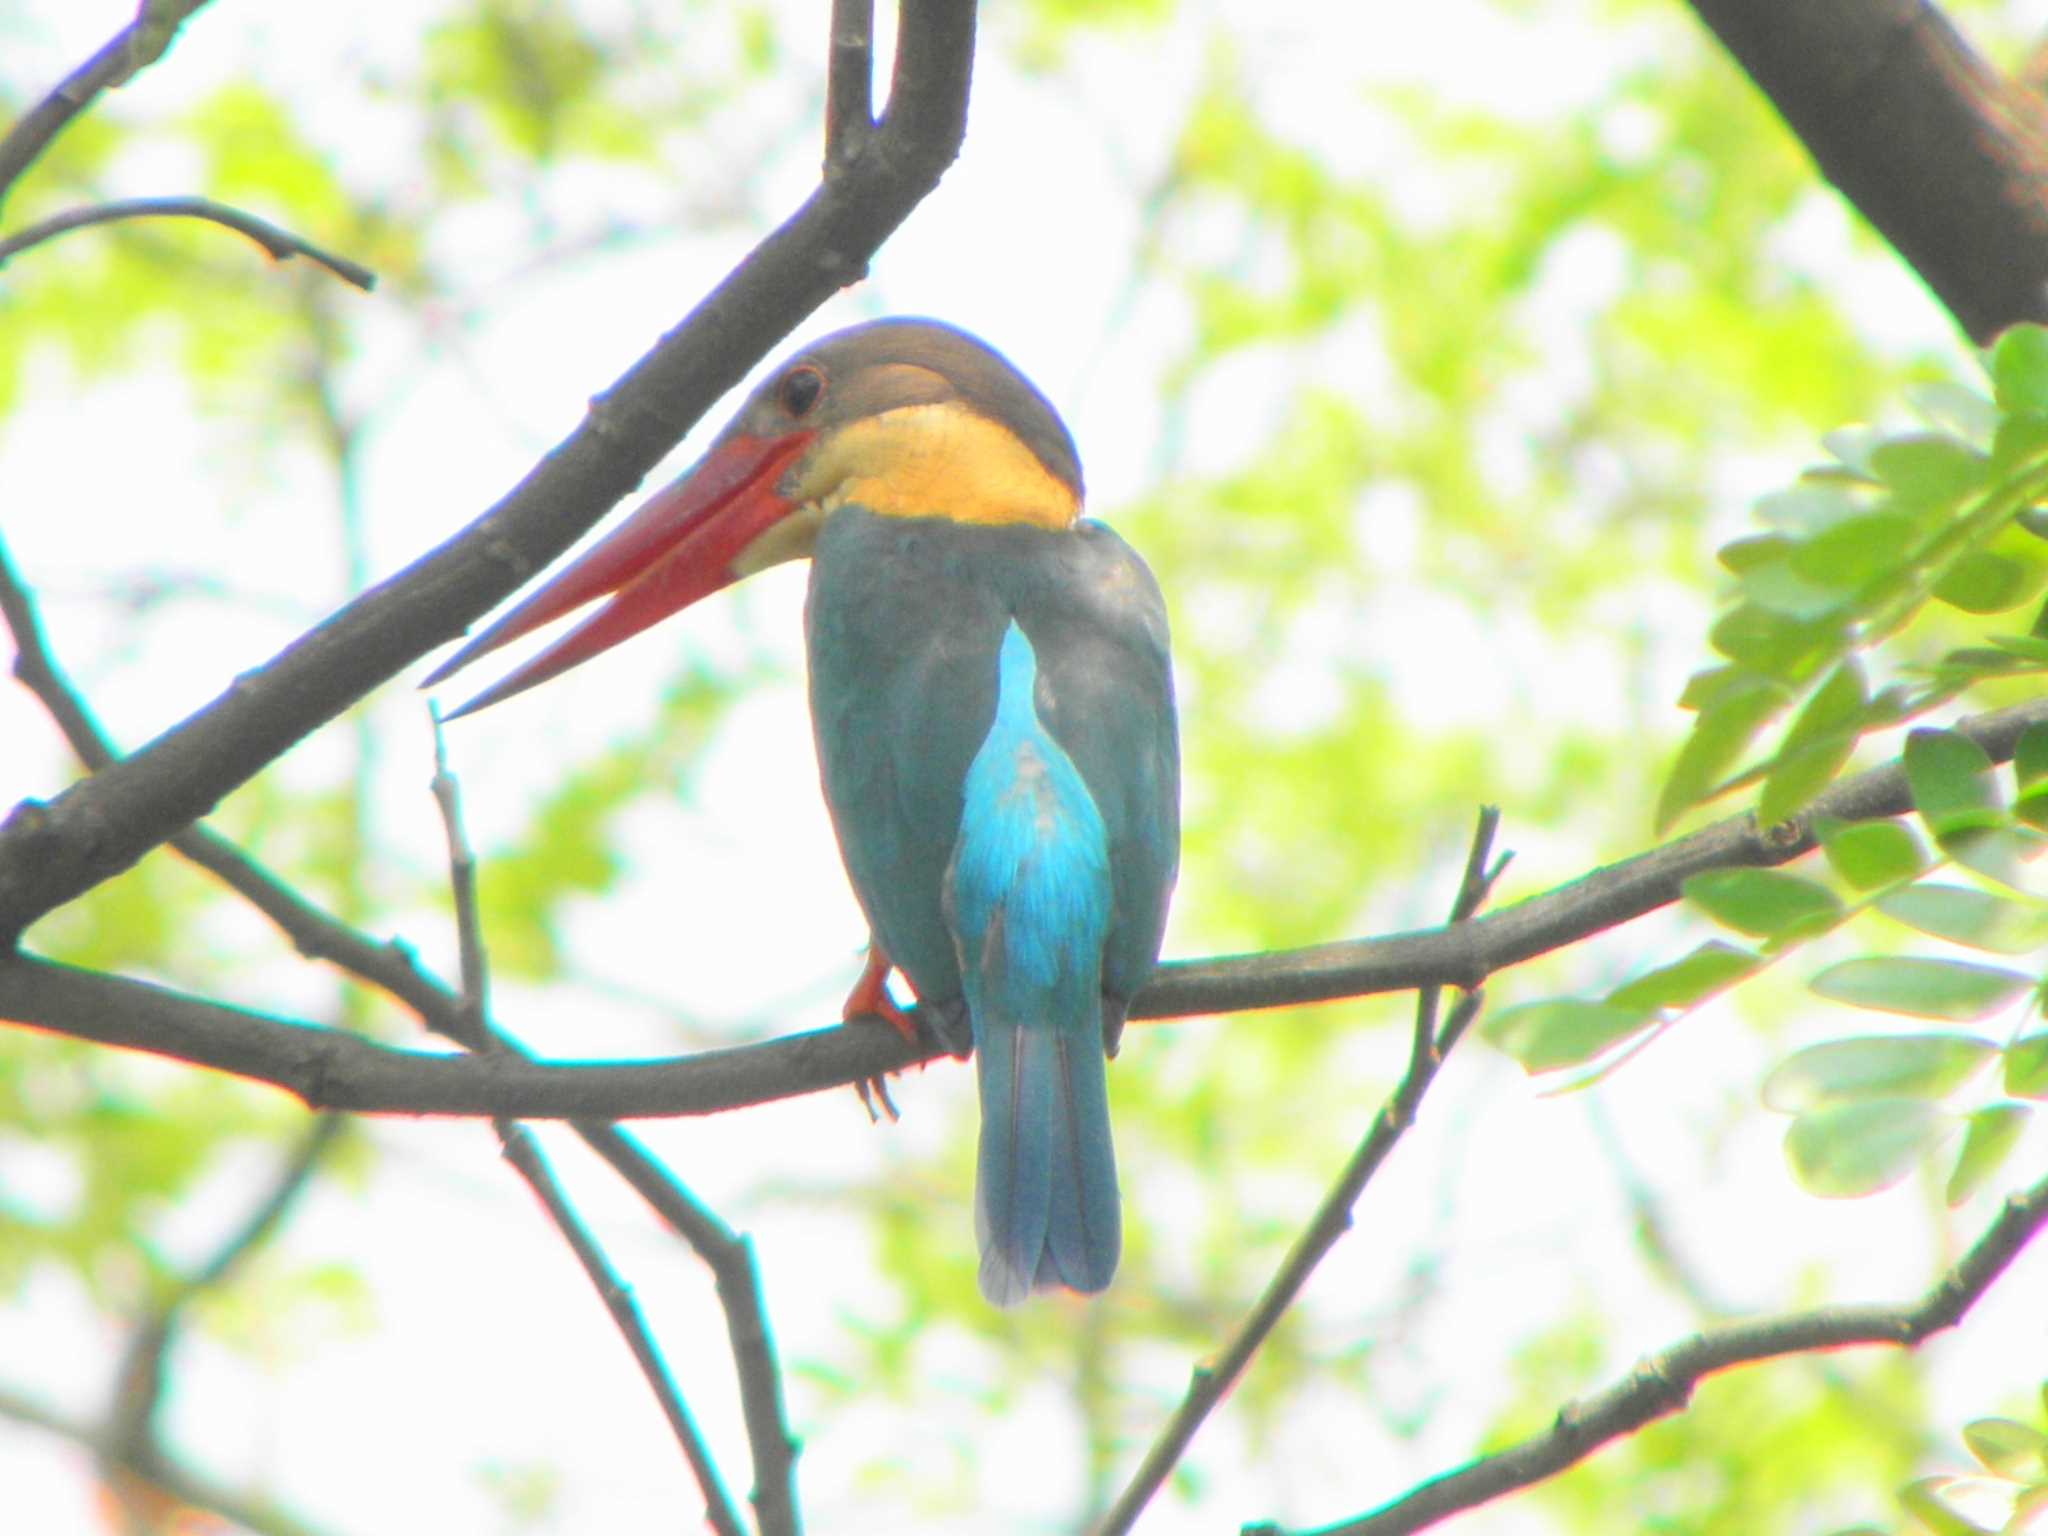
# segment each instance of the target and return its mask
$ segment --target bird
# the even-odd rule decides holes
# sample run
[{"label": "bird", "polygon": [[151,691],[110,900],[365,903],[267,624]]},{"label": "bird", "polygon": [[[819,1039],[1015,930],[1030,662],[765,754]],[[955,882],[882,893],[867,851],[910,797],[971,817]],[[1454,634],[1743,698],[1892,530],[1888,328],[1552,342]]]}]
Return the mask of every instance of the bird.
[{"label": "bird", "polygon": [[[867,964],[844,1009],[847,1021],[879,1012],[913,1038],[921,1024],[951,1053],[976,1059],[980,1108],[975,1203],[981,1293],[1002,1307],[1045,1289],[1101,1293],[1118,1267],[1123,1231],[1104,1065],[1157,961],[1179,860],[1179,741],[1165,602],[1148,566],[1118,534],[1087,515],[1076,443],[1048,399],[988,343],[936,319],[890,318],[854,325],[799,348],[768,373],[690,471],[651,496],[610,535],[451,656],[422,686],[434,685],[482,655],[603,597],[606,604],[447,719],[494,704],[550,679],[731,584],[784,561],[811,560],[804,616],[809,694],[821,785],[849,879],[873,935]],[[894,1005],[886,983],[893,967],[917,995],[914,1017]]]}]

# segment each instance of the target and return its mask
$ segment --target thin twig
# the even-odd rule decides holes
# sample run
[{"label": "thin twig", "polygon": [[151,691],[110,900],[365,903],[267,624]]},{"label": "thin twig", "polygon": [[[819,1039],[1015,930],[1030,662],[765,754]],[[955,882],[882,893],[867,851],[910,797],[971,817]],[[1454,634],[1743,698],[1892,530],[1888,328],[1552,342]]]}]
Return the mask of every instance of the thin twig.
[{"label": "thin twig", "polygon": [[322,1160],[347,1123],[341,1115],[321,1115],[309,1125],[292,1154],[282,1163],[270,1188],[241,1225],[227,1237],[204,1264],[176,1285],[150,1318],[138,1327],[116,1373],[115,1401],[106,1436],[109,1457],[132,1468],[154,1465],[160,1457],[155,1421],[162,1400],[167,1356],[185,1311],[198,1296],[225,1281],[247,1256],[274,1234],[309,1185]]},{"label": "thin twig", "polygon": [[748,1235],[736,1232],[700,1201],[624,1128],[604,1122],[576,1121],[573,1127],[593,1149],[599,1152],[673,1229],[680,1233],[712,1271],[727,1326],[755,1478],[752,1500],[762,1536],[795,1536],[801,1527],[795,1480],[797,1442],[788,1428],[778,1358],[770,1328],[753,1245]]},{"label": "thin twig", "polygon": [[[1317,1266],[1350,1227],[1354,1208],[1365,1188],[1409,1126],[1443,1059],[1479,1013],[1484,993],[1474,989],[1461,997],[1439,1033],[1435,1028],[1438,988],[1424,987],[1417,1006],[1417,1044],[1404,1075],[1307,1226],[1236,1333],[1213,1362],[1195,1367],[1182,1401],[1096,1529],[1099,1536],[1119,1536],[1129,1531],[1180,1461],[1203,1422],[1233,1386],[1302,1291]],[[1500,816],[1498,807],[1482,807],[1451,916],[1453,925],[1466,921],[1483,903],[1508,860],[1489,863]]]},{"label": "thin twig", "polygon": [[873,0],[833,0],[827,81],[824,168],[828,180],[857,158],[875,127],[872,114],[872,54]]},{"label": "thin twig", "polygon": [[[751,1244],[705,1207],[631,1135],[601,1119],[577,1119],[572,1127],[704,1261],[714,1275],[728,1328],[755,1474],[754,1501],[764,1536],[798,1529],[794,1475],[796,1443],[788,1428],[779,1368]],[[245,899],[308,958],[324,960],[407,1005],[424,1027],[472,1050],[524,1058],[524,1048],[466,1005],[464,999],[426,971],[406,946],[375,941],[312,903],[229,841],[202,825],[186,828],[171,846]],[[17,642],[16,674],[59,724],[74,752],[91,769],[118,756],[52,655],[30,595],[14,575],[0,541],[0,608]]]},{"label": "thin twig", "polygon": [[[1739,1323],[1697,1334],[1642,1360],[1625,1378],[1596,1395],[1564,1406],[1549,1429],[1511,1448],[1438,1477],[1376,1511],[1299,1536],[1402,1536],[1558,1473],[1610,1442],[1684,1407],[1698,1383],[1715,1372],[1795,1354],[1873,1343],[1909,1348],[1958,1323],[2048,1220],[2048,1177],[2011,1198],[1980,1239],[1921,1298],[1901,1305],[1826,1308]],[[1264,1524],[1247,1528],[1244,1536],[1280,1536],[1280,1527]]]},{"label": "thin twig", "polygon": [[119,86],[164,53],[182,21],[205,4],[206,0],[154,0],[138,8],[137,16],[23,116],[0,142],[0,204],[24,172],[37,160],[55,137],[109,88]]},{"label": "thin twig", "polygon": [[259,217],[209,199],[188,195],[117,200],[75,209],[54,215],[0,240],[0,267],[14,256],[72,230],[123,220],[157,217],[185,217],[213,223],[247,236],[278,262],[300,255],[330,270],[341,279],[367,292],[374,288],[377,276],[362,264],[327,251]]},{"label": "thin twig", "polygon": [[746,1536],[737,1511],[663,1356],[654,1341],[629,1287],[622,1282],[562,1193],[538,1147],[524,1126],[510,1120],[495,1120],[505,1156],[541,1200],[617,1324],[670,1423],[704,1495],[706,1521],[721,1536]]},{"label": "thin twig", "polygon": [[[720,1536],[745,1536],[735,1505],[678,1385],[632,1294],[568,1200],[540,1148],[526,1128],[508,1117],[493,1120],[504,1157],[534,1192],[575,1255],[620,1330],[669,1423],[705,1497],[707,1521]],[[476,892],[476,861],[462,820],[459,785],[447,767],[441,724],[437,713],[433,719],[435,771],[430,787],[441,814],[448,847],[451,889],[459,935],[463,1008],[472,1026],[481,1032],[488,992],[488,967]],[[487,1048],[495,1052],[503,1048],[485,1033]]]},{"label": "thin twig", "polygon": [[[229,1488],[172,1461],[160,1460],[147,1467],[120,1464],[121,1475],[153,1490],[169,1508],[181,1507],[214,1515],[258,1536],[326,1536],[327,1528],[316,1526],[268,1499]],[[101,1426],[68,1415],[15,1388],[0,1385],[0,1419],[36,1428],[105,1459],[105,1433]]]}]

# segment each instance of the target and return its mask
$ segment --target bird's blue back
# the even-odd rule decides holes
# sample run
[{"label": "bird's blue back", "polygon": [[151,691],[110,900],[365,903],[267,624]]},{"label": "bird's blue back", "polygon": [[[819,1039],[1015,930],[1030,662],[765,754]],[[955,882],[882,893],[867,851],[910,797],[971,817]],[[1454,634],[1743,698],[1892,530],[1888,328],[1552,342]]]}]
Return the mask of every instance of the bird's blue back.
[{"label": "bird's blue back", "polygon": [[1110,530],[1089,521],[1063,532],[887,517],[844,506],[828,517],[816,547],[807,616],[813,714],[825,793],[853,885],[884,948],[916,987],[925,1015],[979,1052],[984,1121],[976,1214],[983,1234],[983,1289],[1000,1302],[1051,1282],[1097,1291],[1115,1268],[1119,1235],[1102,1058],[1155,963],[1179,850],[1177,740],[1162,600],[1144,565]]}]

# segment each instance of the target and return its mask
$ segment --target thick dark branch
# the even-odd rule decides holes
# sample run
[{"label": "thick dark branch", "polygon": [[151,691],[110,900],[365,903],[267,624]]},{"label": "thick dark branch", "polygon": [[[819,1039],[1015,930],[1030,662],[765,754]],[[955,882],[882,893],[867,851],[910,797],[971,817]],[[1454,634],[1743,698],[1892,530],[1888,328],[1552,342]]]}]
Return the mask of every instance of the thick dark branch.
[{"label": "thick dark branch", "polygon": [[263,219],[209,199],[189,196],[122,199],[75,209],[48,218],[0,241],[0,266],[18,254],[72,230],[125,220],[162,217],[192,218],[217,224],[248,237],[279,262],[300,255],[325,267],[339,277],[366,292],[375,288],[376,275],[361,264],[327,251]]},{"label": "thick dark branch", "polygon": [[[708,1114],[847,1085],[940,1057],[938,1049],[909,1047],[890,1029],[832,1027],[761,1043],[651,1061],[539,1063],[523,1059],[487,1060],[396,1050],[332,1030],[218,1004],[156,986],[20,957],[0,961],[0,1017],[78,1038],[153,1053],[275,1084],[316,1108],[381,1113],[603,1120]],[[1238,1011],[1445,985],[1473,991],[1495,971],[1571,944],[1672,902],[1687,877],[1711,868],[1782,864],[1812,849],[1814,818],[1856,821],[1904,814],[1911,806],[1904,771],[1897,763],[1839,782],[1796,821],[1760,833],[1744,814],[1501,911],[1446,928],[1277,953],[1168,964],[1136,1001],[1131,1016],[1150,1019]],[[317,923],[303,948],[351,957],[436,1023],[459,1011],[446,989],[419,974],[404,955]],[[1994,761],[2008,761],[2024,728],[2048,720],[2047,698],[1959,723]]]},{"label": "thick dark branch", "polygon": [[106,90],[126,83],[136,72],[157,60],[168,47],[182,21],[207,2],[202,0],[155,0],[138,8],[138,16],[19,120],[0,143],[0,203],[55,137]]},{"label": "thick dark branch", "polygon": [[1979,344],[2016,321],[2048,321],[2048,105],[2021,85],[2001,79],[1933,5],[1918,0],[1692,0],[1694,8],[1805,144],[1824,174],[1902,255]]},{"label": "thick dark branch", "polygon": [[875,127],[872,117],[872,50],[873,0],[833,0],[826,100],[825,173],[829,179],[860,154]]},{"label": "thick dark branch", "polygon": [[[1553,1475],[1583,1459],[1601,1447],[1685,1406],[1698,1382],[1718,1371],[1790,1355],[1871,1343],[1910,1348],[1959,1322],[2048,1220],[2048,1178],[2012,1198],[1978,1242],[1921,1299],[1902,1305],[1829,1308],[1736,1324],[1694,1336],[1643,1360],[1627,1377],[1597,1395],[1563,1407],[1551,1428],[1512,1448],[1444,1475],[1377,1511],[1301,1536],[1401,1536]],[[1278,1527],[1262,1525],[1246,1529],[1245,1536],[1279,1536]]]},{"label": "thick dark branch", "polygon": [[[1411,1124],[1447,1053],[1470,1026],[1482,1006],[1483,992],[1464,993],[1440,1033],[1436,1029],[1439,988],[1423,987],[1417,1002],[1417,1043],[1401,1082],[1377,1115],[1349,1161],[1238,1330],[1214,1360],[1195,1367],[1186,1394],[1097,1528],[1097,1536],[1125,1536],[1166,1481],[1207,1417],[1229,1392],[1302,1291],[1317,1266],[1351,1226],[1352,1213],[1365,1188]],[[1507,863],[1492,861],[1491,850],[1499,822],[1499,809],[1485,806],[1481,812],[1450,918],[1453,926],[1471,919]]]},{"label": "thick dark branch", "polygon": [[839,170],[620,380],[594,400],[585,421],[473,526],[396,576],[365,593],[178,726],[47,804],[23,803],[0,826],[0,947],[10,946],[30,922],[132,864],[140,855],[198,818],[283,751],[466,626],[562,551],[629,490],[756,361],[849,279],[937,181],[962,142],[974,36],[974,7],[963,0],[901,0],[898,49],[889,109],[856,158]]}]

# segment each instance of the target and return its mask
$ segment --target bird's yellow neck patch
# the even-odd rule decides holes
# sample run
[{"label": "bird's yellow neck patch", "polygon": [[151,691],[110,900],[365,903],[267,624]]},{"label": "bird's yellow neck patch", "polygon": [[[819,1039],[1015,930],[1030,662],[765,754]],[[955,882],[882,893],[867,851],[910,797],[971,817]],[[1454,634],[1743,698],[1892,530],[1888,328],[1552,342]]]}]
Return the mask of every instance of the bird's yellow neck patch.
[{"label": "bird's yellow neck patch", "polygon": [[1056,531],[1071,528],[1081,514],[1078,498],[1009,430],[955,401],[903,406],[851,422],[822,440],[794,489],[797,499],[825,509],[853,503],[883,516],[942,517],[974,525],[1024,524]]}]

